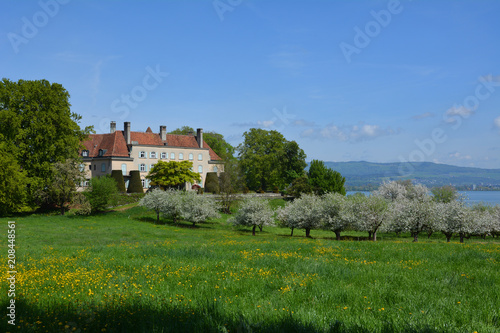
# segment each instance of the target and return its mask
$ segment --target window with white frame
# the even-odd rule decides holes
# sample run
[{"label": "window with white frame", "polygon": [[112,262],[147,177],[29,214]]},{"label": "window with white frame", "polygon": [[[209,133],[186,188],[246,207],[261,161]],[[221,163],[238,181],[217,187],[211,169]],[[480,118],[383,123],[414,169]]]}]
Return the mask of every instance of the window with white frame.
[{"label": "window with white frame", "polygon": [[84,157],[88,157],[89,155],[89,151],[87,150],[83,150],[82,153],[83,158]]},{"label": "window with white frame", "polygon": [[139,158],[146,158],[146,156],[147,156],[145,151],[140,151],[139,156]]},{"label": "window with white frame", "polygon": [[139,171],[144,172],[146,171],[146,165],[144,164],[140,164],[139,167]]},{"label": "window with white frame", "polygon": [[85,165],[84,164],[80,164],[79,168],[82,173],[85,169]]},{"label": "window with white frame", "polygon": [[174,160],[175,158],[175,153],[172,152],[170,155],[170,159]]},{"label": "window with white frame", "polygon": [[191,152],[189,155],[189,159],[191,162],[194,158],[193,154]]},{"label": "window with white frame", "polygon": [[153,159],[157,158],[157,156],[156,152],[152,151],[154,152],[150,152],[150,158],[155,158]]},{"label": "window with white frame", "polygon": [[179,154],[178,157],[179,155],[179,160],[183,160],[183,153],[179,153]]},{"label": "window with white frame", "polygon": [[198,155],[198,160],[201,161],[203,160],[203,156],[200,152]]},{"label": "window with white frame", "polygon": [[198,166],[198,171],[199,173],[203,173],[203,166],[201,165]]},{"label": "window with white frame", "polygon": [[155,164],[151,164],[150,166],[150,170],[152,170]]},{"label": "window with white frame", "polygon": [[145,179],[141,179],[141,183],[143,188],[147,187],[146,186],[146,182]]},{"label": "window with white frame", "polygon": [[161,159],[167,159],[167,155],[169,155],[165,152],[162,152],[160,156],[161,156]]},{"label": "window with white frame", "polygon": [[127,165],[125,164],[123,164],[121,165],[122,175],[126,175],[127,173]]},{"label": "window with white frame", "polygon": [[106,172],[106,164],[105,163],[101,163],[101,172]]}]

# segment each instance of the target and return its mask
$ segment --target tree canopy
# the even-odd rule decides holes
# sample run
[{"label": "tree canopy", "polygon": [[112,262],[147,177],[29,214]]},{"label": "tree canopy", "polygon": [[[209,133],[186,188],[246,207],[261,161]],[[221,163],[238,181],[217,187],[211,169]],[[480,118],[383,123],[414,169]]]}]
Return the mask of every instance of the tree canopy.
[{"label": "tree canopy", "polygon": [[201,176],[197,173],[192,171],[193,164],[189,161],[168,161],[168,162],[159,160],[146,177],[151,181],[151,185],[163,188],[177,187],[185,183],[193,183],[201,180]]},{"label": "tree canopy", "polygon": [[69,94],[62,85],[55,83],[50,83],[46,80],[39,80],[33,81],[21,80],[14,82],[4,78],[0,83],[0,135],[5,144],[3,148],[9,156],[16,160],[18,166],[25,172],[27,185],[25,189],[28,201],[32,206],[35,202],[36,195],[46,188],[53,180],[54,172],[52,165],[57,162],[63,162],[70,158],[77,158],[81,143],[92,130],[90,126],[82,130],[78,124],[81,118],[78,114],[70,112]]},{"label": "tree canopy", "polygon": [[326,167],[323,161],[316,160],[312,160],[310,166],[308,173],[309,182],[317,194],[321,195],[328,192],[339,193],[345,196],[346,192],[344,185],[345,183],[345,178],[338,172]]},{"label": "tree canopy", "polygon": [[252,128],[250,131],[244,133],[244,142],[238,146],[240,165],[245,178],[246,183],[249,188],[255,190],[268,190],[274,187],[283,188],[291,183],[294,179],[303,175],[305,166],[307,165],[305,161],[306,155],[295,141],[287,141],[282,134],[276,131]]}]

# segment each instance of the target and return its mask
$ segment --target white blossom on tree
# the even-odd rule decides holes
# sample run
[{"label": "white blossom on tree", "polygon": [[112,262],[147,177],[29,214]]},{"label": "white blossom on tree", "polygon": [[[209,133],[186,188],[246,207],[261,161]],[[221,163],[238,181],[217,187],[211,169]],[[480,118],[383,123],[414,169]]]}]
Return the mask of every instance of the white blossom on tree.
[{"label": "white blossom on tree", "polygon": [[262,226],[269,226],[274,225],[273,210],[271,209],[267,200],[255,197],[244,200],[242,203],[241,202],[239,209],[234,217],[230,218],[227,222],[237,226],[252,226],[252,235],[256,236],[255,235],[255,231],[257,226],[262,231]]},{"label": "white blossom on tree", "polygon": [[447,203],[439,203],[436,205],[437,221],[437,229],[445,235],[448,243],[451,239],[452,235],[456,233],[460,236],[460,242],[463,243],[463,241],[466,236],[474,231],[473,226],[474,225],[471,211],[460,201],[454,201]]},{"label": "white blossom on tree", "polygon": [[341,240],[340,233],[344,231],[350,227],[354,219],[351,214],[352,210],[347,207],[350,202],[347,201],[345,196],[338,193],[326,193],[322,199],[323,209],[324,227],[329,230],[333,231],[336,235],[336,239]]},{"label": "white blossom on tree", "polygon": [[164,191],[165,193],[163,200],[163,204],[160,209],[163,214],[168,218],[172,219],[176,224],[182,215],[182,196],[184,195],[183,191],[172,189],[168,189]]},{"label": "white blossom on tree", "polygon": [[293,230],[296,228],[301,229],[305,229],[306,233],[306,237],[310,237],[310,230],[320,228],[322,224],[323,210],[323,206],[320,197],[310,194],[306,194],[291,202],[286,204],[285,207],[278,209],[278,219],[285,225],[292,229],[291,235],[293,236]]},{"label": "white blossom on tree", "polygon": [[352,200],[351,210],[354,217],[354,226],[356,230],[369,232],[369,237],[374,241],[376,241],[377,232],[386,222],[389,216],[389,205],[386,199],[383,197],[375,195],[368,196],[370,197],[354,196],[348,200]]},{"label": "white blossom on tree", "polygon": [[392,202],[407,195],[407,191],[406,187],[402,184],[398,182],[394,181],[389,182],[383,181],[385,182],[381,185],[379,187],[373,194],[377,196],[380,196]]},{"label": "white blossom on tree", "polygon": [[392,202],[398,199],[405,198],[411,200],[426,200],[430,195],[429,189],[425,186],[420,184],[414,185],[408,180],[404,181],[398,181],[384,182],[374,193],[374,195],[383,197],[387,200]]},{"label": "white blossom on tree", "polygon": [[414,238],[414,242],[418,242],[418,236],[420,233],[425,231],[431,233],[436,229],[436,206],[429,196],[411,200],[403,197],[398,199],[391,204],[391,215],[390,222],[387,229],[398,233],[401,232],[409,232]]},{"label": "white blossom on tree", "polygon": [[166,198],[166,192],[158,188],[157,188],[148,193],[139,201],[139,205],[144,207],[148,209],[154,210],[157,215],[157,218],[156,223],[159,223],[160,218],[160,214],[162,211],[163,206]]},{"label": "white blossom on tree", "polygon": [[193,223],[193,227],[197,223],[205,222],[211,218],[217,218],[220,216],[216,202],[213,198],[205,195],[200,195],[193,191],[188,191],[181,195],[181,209],[180,214],[184,220]]}]

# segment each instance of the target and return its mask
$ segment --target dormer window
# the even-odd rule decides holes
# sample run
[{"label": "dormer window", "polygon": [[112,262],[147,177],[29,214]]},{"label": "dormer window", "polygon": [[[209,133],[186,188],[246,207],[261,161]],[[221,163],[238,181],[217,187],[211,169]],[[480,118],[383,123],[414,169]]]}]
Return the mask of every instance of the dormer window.
[{"label": "dormer window", "polygon": [[89,150],[83,150],[82,153],[82,157],[88,157],[89,155]]},{"label": "dormer window", "polygon": [[99,149],[98,156],[102,157],[104,154],[104,150],[103,149]]}]

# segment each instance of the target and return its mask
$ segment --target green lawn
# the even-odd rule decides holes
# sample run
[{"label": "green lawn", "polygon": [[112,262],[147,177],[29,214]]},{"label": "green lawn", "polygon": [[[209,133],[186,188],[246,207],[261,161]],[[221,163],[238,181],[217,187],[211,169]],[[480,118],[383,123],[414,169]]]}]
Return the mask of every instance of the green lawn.
[{"label": "green lawn", "polygon": [[[335,241],[333,232],[312,230],[313,239],[305,239],[303,230],[296,230],[292,239],[289,229],[267,227],[253,238],[250,229],[234,229],[225,223],[227,216],[192,229],[188,223],[154,225],[155,215],[138,206],[126,210],[88,217],[35,216],[0,219],[4,269],[0,275],[3,282],[7,277],[7,220],[16,220],[16,271],[16,327],[7,324],[8,317],[2,315],[0,331],[15,332],[276,332],[500,332],[500,240],[468,239],[465,244],[447,243],[440,234],[413,244],[409,235],[401,237],[381,234],[378,242],[358,241]],[[6,283],[1,283],[1,307],[5,310],[9,302]],[[351,232],[349,240],[367,235]]]}]

